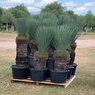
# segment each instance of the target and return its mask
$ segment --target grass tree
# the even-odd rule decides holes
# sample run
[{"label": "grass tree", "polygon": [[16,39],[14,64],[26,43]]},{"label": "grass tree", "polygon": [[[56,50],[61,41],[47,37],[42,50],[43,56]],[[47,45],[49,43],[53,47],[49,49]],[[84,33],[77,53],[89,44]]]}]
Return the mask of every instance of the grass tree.
[{"label": "grass tree", "polygon": [[58,26],[53,29],[55,29],[54,34],[55,39],[54,42],[54,46],[56,50],[54,51],[55,65],[55,69],[57,70],[61,70],[62,69],[63,70],[68,62],[70,57],[69,52],[68,53],[67,49],[70,45],[70,39],[69,41],[70,35],[69,34],[71,30],[71,28],[67,25],[61,25],[63,26]]},{"label": "grass tree", "polygon": [[68,15],[64,14],[65,15],[61,15],[58,20],[58,25],[68,24],[74,22],[75,20]]},{"label": "grass tree", "polygon": [[29,53],[30,51],[29,55],[34,55],[34,53],[37,49],[37,48],[36,44],[34,40],[36,35],[36,31],[39,26],[39,20],[38,20],[35,18],[32,17],[28,19],[28,28],[29,42]]},{"label": "grass tree", "polygon": [[62,25],[66,24],[70,27],[71,25],[71,30],[69,34],[70,35],[72,36],[70,37],[71,39],[70,38],[71,42],[71,46],[77,47],[76,46],[76,45],[75,41],[80,34],[81,29],[82,30],[84,23],[79,17],[76,17],[76,19],[74,19],[71,17],[65,14],[66,15],[60,16],[60,17],[58,21],[58,25]]},{"label": "grass tree", "polygon": [[54,47],[56,48],[55,55],[56,57],[56,55],[62,57],[60,56],[64,56],[64,51],[66,51],[66,50],[70,44],[69,38],[70,34],[69,36],[70,31],[70,27],[67,25],[64,25],[60,26],[54,27],[55,31],[54,32]]},{"label": "grass tree", "polygon": [[81,21],[77,21],[75,22],[67,25],[70,26],[71,26],[71,30],[69,34],[70,36],[69,41],[70,39],[70,49],[71,47],[70,54],[70,62],[68,63],[73,64],[74,63],[76,52],[75,54],[76,45],[77,47],[76,40],[79,36],[80,36],[82,28],[83,28],[83,24],[81,23],[79,22]]},{"label": "grass tree", "polygon": [[16,40],[17,47],[16,52],[17,52],[16,57],[16,64],[23,65],[27,65],[27,61],[28,51],[27,46],[28,48],[28,39],[29,41],[28,36],[28,29],[29,23],[28,22],[28,18],[21,18],[17,19],[14,23],[16,28],[16,30],[18,34]]},{"label": "grass tree", "polygon": [[32,17],[28,19],[28,26],[29,24],[28,28],[29,40],[34,40],[35,38],[36,33],[36,29],[40,26],[39,23],[40,22],[36,19]]},{"label": "grass tree", "polygon": [[14,26],[15,25],[18,36],[16,37],[19,39],[26,39],[28,35],[28,22],[27,18],[18,18],[20,19],[16,19],[14,22]]},{"label": "grass tree", "polygon": [[51,36],[51,29],[49,27],[44,26],[40,27],[37,29],[35,40],[35,41],[37,45],[38,51],[36,51],[34,57],[35,55],[35,60],[37,60],[39,61],[36,61],[35,66],[36,64],[36,67],[41,69],[46,67],[46,61],[48,57],[48,53],[47,50],[50,43],[52,37]]},{"label": "grass tree", "polygon": [[76,40],[81,34],[82,28],[83,30],[84,23],[78,18],[79,19],[75,19],[77,20],[67,25],[70,26],[71,26],[71,29],[70,36],[71,34],[70,41],[71,48],[74,48],[75,50],[76,46],[77,46],[75,40],[76,42]]}]

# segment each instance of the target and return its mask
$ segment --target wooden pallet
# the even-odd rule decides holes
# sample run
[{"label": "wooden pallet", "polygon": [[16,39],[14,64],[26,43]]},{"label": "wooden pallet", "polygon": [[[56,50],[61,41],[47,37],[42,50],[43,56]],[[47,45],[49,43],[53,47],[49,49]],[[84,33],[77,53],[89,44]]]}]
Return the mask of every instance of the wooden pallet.
[{"label": "wooden pallet", "polygon": [[77,76],[72,76],[71,78],[64,83],[54,83],[49,80],[43,81],[32,81],[30,78],[26,79],[12,79],[11,82],[19,82],[30,83],[34,83],[38,85],[40,84],[49,85],[61,86],[65,87],[65,88],[69,86],[75,78]]}]

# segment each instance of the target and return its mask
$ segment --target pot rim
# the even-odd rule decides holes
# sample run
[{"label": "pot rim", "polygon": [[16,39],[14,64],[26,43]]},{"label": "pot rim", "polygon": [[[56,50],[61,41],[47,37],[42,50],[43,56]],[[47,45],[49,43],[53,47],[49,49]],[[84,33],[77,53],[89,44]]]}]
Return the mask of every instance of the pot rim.
[{"label": "pot rim", "polygon": [[50,70],[50,72],[61,73],[65,72],[63,73],[68,72],[70,71],[68,70],[64,69],[66,70],[60,71]]},{"label": "pot rim", "polygon": [[47,71],[48,69],[49,68],[39,69],[32,68],[29,70],[34,71]]},{"label": "pot rim", "polygon": [[12,65],[11,68],[23,69],[28,69],[28,66],[24,66]]}]

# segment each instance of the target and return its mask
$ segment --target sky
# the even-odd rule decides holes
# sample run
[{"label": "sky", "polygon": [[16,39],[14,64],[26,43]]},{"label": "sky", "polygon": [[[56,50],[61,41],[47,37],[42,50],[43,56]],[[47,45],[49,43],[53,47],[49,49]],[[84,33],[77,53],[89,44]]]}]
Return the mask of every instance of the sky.
[{"label": "sky", "polygon": [[46,5],[54,2],[55,1],[59,3],[61,3],[61,4],[64,8],[65,6],[67,10],[73,10],[75,14],[80,15],[85,15],[90,9],[95,16],[95,0],[0,0],[0,7],[6,8],[6,9],[17,6],[17,5],[24,4],[26,6],[30,13],[35,14],[36,14],[40,13],[41,9],[45,7]]}]

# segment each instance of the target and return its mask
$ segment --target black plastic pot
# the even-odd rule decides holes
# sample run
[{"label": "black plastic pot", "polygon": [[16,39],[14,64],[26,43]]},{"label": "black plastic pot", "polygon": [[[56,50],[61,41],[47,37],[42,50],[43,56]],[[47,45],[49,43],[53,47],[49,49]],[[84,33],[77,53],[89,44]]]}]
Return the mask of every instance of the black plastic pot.
[{"label": "black plastic pot", "polygon": [[16,56],[16,60],[19,61],[27,61],[27,57],[22,57]]},{"label": "black plastic pot", "polygon": [[46,67],[48,68],[48,77],[50,77],[50,70],[53,69],[54,69],[54,61],[55,61],[53,57],[49,57],[47,61]]},{"label": "black plastic pot", "polygon": [[16,60],[15,58],[16,62],[17,66],[19,64],[28,64],[28,57],[22,57],[16,56]]},{"label": "black plastic pot", "polygon": [[75,59],[75,51],[73,50],[71,50],[70,55],[70,64],[73,64]]},{"label": "black plastic pot", "polygon": [[69,70],[59,71],[50,70],[50,76],[51,82],[58,83],[65,83],[66,81]]},{"label": "black plastic pot", "polygon": [[72,75],[74,68],[73,66],[69,65],[67,66],[67,70],[69,70],[67,77],[67,79],[70,79]]},{"label": "black plastic pot", "polygon": [[33,81],[43,81],[47,79],[47,77],[48,69],[46,68],[42,70],[38,70],[33,68],[31,70],[30,68],[31,78]]},{"label": "black plastic pot", "polygon": [[34,68],[33,63],[33,58],[34,60],[33,56],[28,56],[28,62],[29,68]]},{"label": "black plastic pot", "polygon": [[49,69],[54,69],[54,58],[50,57],[49,57],[47,61],[47,65],[46,63],[48,69],[51,70]]},{"label": "black plastic pot", "polygon": [[78,65],[74,63],[71,65],[75,68],[72,70],[72,75],[75,75],[77,66],[78,66]]},{"label": "black plastic pot", "polygon": [[18,79],[27,79],[29,71],[28,67],[22,66],[24,67],[20,67],[16,65],[12,65],[12,72],[13,78]]}]

